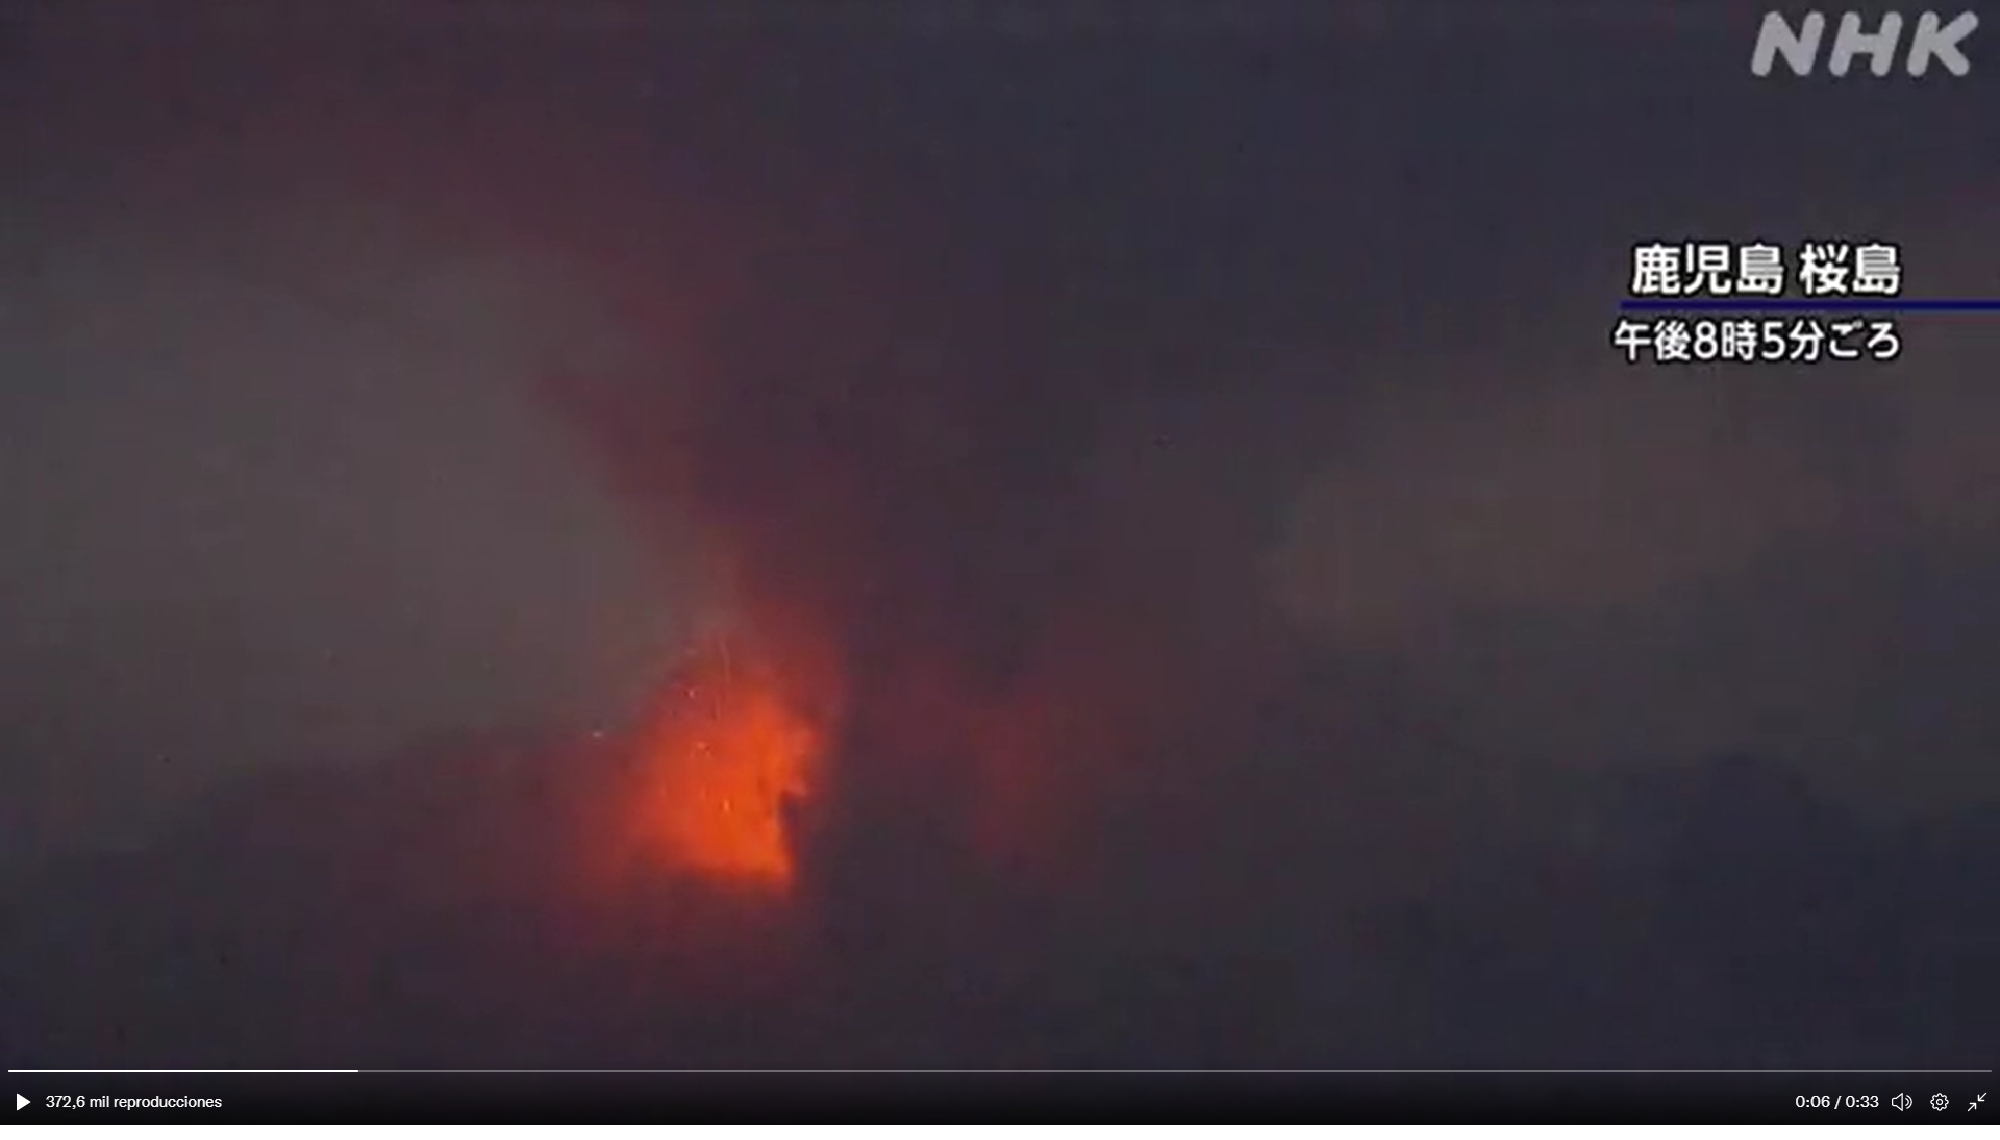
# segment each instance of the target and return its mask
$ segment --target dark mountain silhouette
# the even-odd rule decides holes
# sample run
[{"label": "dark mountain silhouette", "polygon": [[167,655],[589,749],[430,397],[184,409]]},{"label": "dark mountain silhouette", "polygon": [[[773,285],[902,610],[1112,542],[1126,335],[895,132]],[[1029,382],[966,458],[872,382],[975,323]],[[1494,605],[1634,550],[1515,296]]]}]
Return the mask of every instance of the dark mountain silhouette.
[{"label": "dark mountain silhouette", "polygon": [[[2000,843],[1978,813],[1905,831],[1866,827],[1822,802],[1778,764],[1733,757],[1619,785],[1588,836],[1505,853],[1423,897],[1355,902],[1284,889],[1285,857],[1239,858],[1208,884],[1109,873],[1087,884],[1032,886],[984,871],[952,836],[915,822],[827,852],[810,893],[773,918],[685,884],[590,907],[575,902],[556,851],[590,827],[589,790],[617,749],[546,741],[479,741],[438,748],[377,768],[284,777],[245,791],[144,851],[77,861],[47,875],[5,907],[4,969],[9,1059],[38,1066],[1262,1066],[1266,1065],[1943,1067],[1991,1057],[1999,1024],[1985,980],[2000,957],[2000,924],[1991,907]],[[789,965],[731,947],[785,943]]]}]

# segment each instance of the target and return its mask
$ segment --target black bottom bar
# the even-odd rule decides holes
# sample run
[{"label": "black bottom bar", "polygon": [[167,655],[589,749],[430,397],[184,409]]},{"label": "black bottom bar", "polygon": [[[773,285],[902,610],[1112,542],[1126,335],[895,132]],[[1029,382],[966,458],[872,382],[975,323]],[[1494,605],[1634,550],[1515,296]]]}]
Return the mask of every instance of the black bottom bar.
[{"label": "black bottom bar", "polygon": [[1239,1123],[1253,1121],[1316,1123],[1990,1123],[2000,1118],[2000,1107],[1970,1106],[1996,1083],[1990,1073],[1633,1073],[1585,1074],[1506,1073],[453,1073],[365,1072],[266,1074],[10,1074],[16,1123],[639,1123],[643,1124],[873,1122],[1083,1123],[1106,1122]]}]

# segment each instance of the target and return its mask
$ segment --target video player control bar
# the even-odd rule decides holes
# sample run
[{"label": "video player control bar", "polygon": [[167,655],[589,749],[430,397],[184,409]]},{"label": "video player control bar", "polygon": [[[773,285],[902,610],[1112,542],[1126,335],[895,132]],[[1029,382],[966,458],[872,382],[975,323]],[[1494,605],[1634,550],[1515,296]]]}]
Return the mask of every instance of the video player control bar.
[{"label": "video player control bar", "polygon": [[11,1072],[19,1122],[377,1123],[666,1124],[868,1122],[1117,1122],[1232,1123],[1254,1120],[1306,1123],[1704,1123],[1831,1122],[1980,1123],[1992,1072],[1610,1073],[1453,1072],[1129,1073],[794,1072],[776,1073],[547,1072],[361,1072],[278,1073]]}]

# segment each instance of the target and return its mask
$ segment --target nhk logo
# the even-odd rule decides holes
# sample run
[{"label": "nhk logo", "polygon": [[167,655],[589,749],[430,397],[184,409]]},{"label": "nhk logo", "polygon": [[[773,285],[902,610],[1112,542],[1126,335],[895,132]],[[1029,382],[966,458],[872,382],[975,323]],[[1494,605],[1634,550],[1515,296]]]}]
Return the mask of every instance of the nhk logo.
[{"label": "nhk logo", "polygon": [[[1819,60],[1828,20],[1820,11],[1808,12],[1796,28],[1781,12],[1771,11],[1765,17],[1757,38],[1751,62],[1752,75],[1769,78],[1777,59],[1782,58],[1794,75],[1811,76]],[[1847,77],[1856,57],[1867,57],[1871,75],[1884,78],[1891,73],[1906,21],[1895,11],[1883,15],[1872,31],[1864,30],[1864,17],[1850,11],[1842,17],[1826,61],[1826,72],[1833,77]],[[1919,16],[1905,52],[1905,72],[1912,77],[1925,77],[1934,60],[1954,77],[1965,77],[1972,67],[1961,46],[1980,24],[1976,12],[1965,11],[1947,23],[1936,13],[1927,10]]]}]

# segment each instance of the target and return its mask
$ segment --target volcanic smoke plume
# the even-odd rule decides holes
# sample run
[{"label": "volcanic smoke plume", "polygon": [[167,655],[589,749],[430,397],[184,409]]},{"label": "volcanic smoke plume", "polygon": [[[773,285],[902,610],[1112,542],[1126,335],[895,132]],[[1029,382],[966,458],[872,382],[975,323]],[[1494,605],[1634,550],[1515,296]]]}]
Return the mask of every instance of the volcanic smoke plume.
[{"label": "volcanic smoke plume", "polygon": [[[1253,588],[1226,603],[1153,534],[1134,542],[1132,521],[1112,511],[1163,492],[1104,429],[1116,407],[1116,385],[1068,387],[983,304],[917,291],[902,281],[935,279],[850,235],[862,226],[766,218],[759,248],[767,276],[748,282],[742,307],[697,330],[663,319],[675,336],[631,375],[558,378],[548,386],[553,403],[598,448],[626,502],[663,537],[682,538],[690,521],[709,555],[726,633],[685,679],[663,722],[711,724],[664,729],[651,754],[685,756],[685,775],[663,775],[658,796],[685,793],[717,813],[697,824],[688,805],[662,809],[713,847],[688,862],[783,877],[766,845],[782,814],[794,817],[801,842],[839,842],[859,811],[923,816],[992,863],[1049,869],[1088,839],[1090,808],[1133,774],[1124,763],[1154,733],[1184,733],[1189,716],[1173,699],[1194,673],[1195,628],[1224,608],[1245,629],[1257,624]],[[678,783],[698,767],[711,773],[713,788]],[[615,304],[644,329],[644,301]],[[729,813],[755,812],[754,829],[722,822]],[[1184,531],[1201,520],[1191,509],[1173,521]],[[848,204],[864,218],[884,207]],[[1204,662],[1218,672],[1242,660]]]}]

